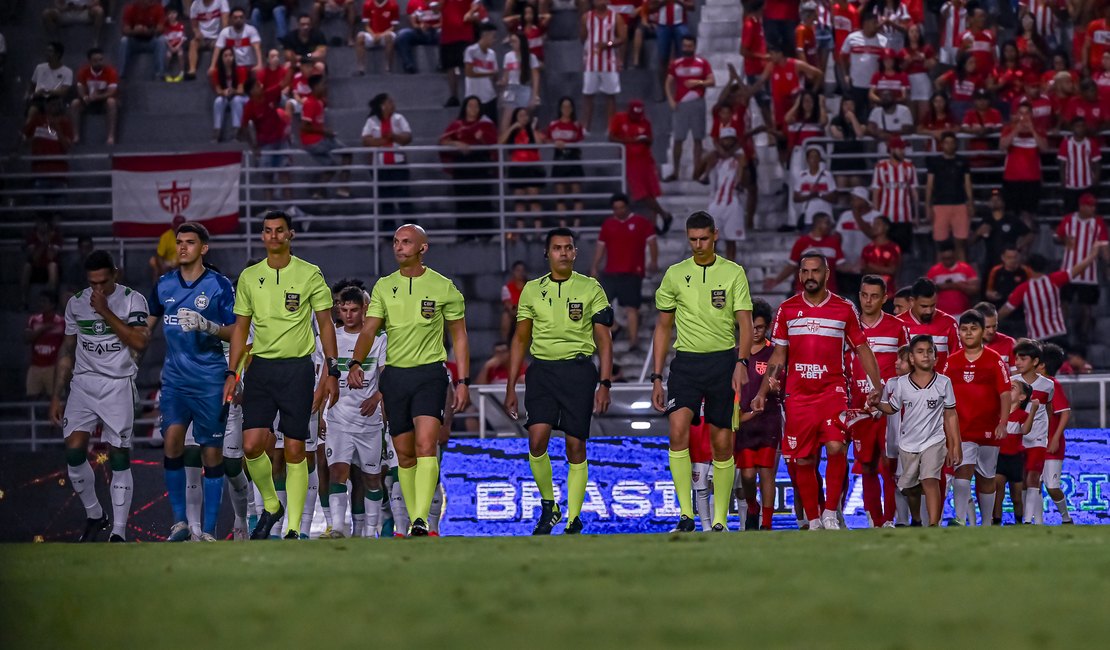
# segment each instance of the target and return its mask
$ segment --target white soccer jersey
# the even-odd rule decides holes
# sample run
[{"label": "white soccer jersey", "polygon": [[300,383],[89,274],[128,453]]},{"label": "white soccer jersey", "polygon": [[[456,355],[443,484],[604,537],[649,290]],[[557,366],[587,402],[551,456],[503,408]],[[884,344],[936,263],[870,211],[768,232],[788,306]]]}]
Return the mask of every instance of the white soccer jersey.
[{"label": "white soccer jersey", "polygon": [[254,26],[246,24],[241,31],[236,31],[234,27],[230,25],[221,30],[217,37],[215,47],[217,52],[226,47],[233,47],[237,66],[256,66],[253,44],[261,44],[261,36]]},{"label": "white soccer jersey", "polygon": [[381,404],[371,416],[363,416],[360,412],[361,404],[379,390],[378,380],[380,369],[384,368],[386,360],[386,337],[384,333],[377,337],[369,354],[362,365],[364,373],[364,386],[357,390],[349,388],[347,382],[347,374],[359,333],[347,333],[343,327],[338,327],[336,333],[340,370],[343,374],[339,381],[340,393],[339,400],[327,412],[327,423],[352,432],[362,433],[380,430],[383,425]]},{"label": "white soccer jersey", "polygon": [[956,402],[950,379],[938,373],[934,373],[932,380],[925,386],[919,387],[912,380],[910,375],[903,375],[889,382],[884,401],[898,413],[894,417],[901,415],[900,450],[910,453],[918,453],[945,440],[944,423],[943,418],[945,409],[955,408]]},{"label": "white soccer jersey", "polygon": [[[1049,435],[1049,415],[1054,394],[1055,387],[1052,380],[1042,375],[1038,375],[1030,385],[1033,391],[1032,399],[1037,400],[1041,405],[1035,414],[1030,432],[1023,437],[1023,444],[1025,448],[1047,447]],[[1020,381],[1029,385],[1020,374],[1016,374],[1011,377],[1011,381]]]},{"label": "white soccer jersey", "polygon": [[721,208],[737,203],[739,198],[736,187],[739,178],[742,172],[740,159],[735,156],[730,156],[719,161],[710,173],[711,188],[710,201],[710,212],[713,212],[712,207]]},{"label": "white soccer jersey", "polygon": [[[119,338],[102,316],[94,311],[90,302],[92,288],[86,288],[76,294],[68,301],[65,312],[65,335],[76,335],[78,341],[73,375],[96,374],[113,378],[130,378],[136,374],[137,368],[129,349]],[[108,308],[125,323],[130,326],[145,326],[149,313],[147,301],[142,294],[118,283],[114,293],[108,297]]]},{"label": "white soccer jersey", "polygon": [[222,27],[222,16],[230,13],[229,6],[227,0],[212,0],[206,4],[203,0],[196,0],[190,5],[189,18],[198,22],[199,36],[205,39],[217,39]]}]

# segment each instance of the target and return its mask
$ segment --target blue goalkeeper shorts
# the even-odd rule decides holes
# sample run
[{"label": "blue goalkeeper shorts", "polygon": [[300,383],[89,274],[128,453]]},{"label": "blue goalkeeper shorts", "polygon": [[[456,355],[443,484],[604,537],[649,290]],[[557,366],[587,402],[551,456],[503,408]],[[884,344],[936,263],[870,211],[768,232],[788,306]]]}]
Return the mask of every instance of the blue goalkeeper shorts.
[{"label": "blue goalkeeper shorts", "polygon": [[222,386],[205,387],[203,392],[180,391],[169,385],[164,385],[160,395],[161,429],[164,438],[167,428],[173,425],[193,426],[193,437],[201,447],[222,447],[226,421],[226,413],[223,402]]}]

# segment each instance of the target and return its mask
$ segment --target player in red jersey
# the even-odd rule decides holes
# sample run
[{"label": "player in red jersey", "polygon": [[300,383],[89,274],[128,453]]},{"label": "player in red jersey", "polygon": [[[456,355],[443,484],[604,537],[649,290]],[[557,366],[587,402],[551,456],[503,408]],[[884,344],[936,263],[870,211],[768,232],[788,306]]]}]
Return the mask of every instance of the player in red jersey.
[{"label": "player in red jersey", "polygon": [[936,354],[936,368],[943,368],[949,354],[959,349],[960,343],[955,317],[936,309],[937,297],[937,286],[932,280],[923,277],[915,281],[911,288],[911,308],[899,317],[907,327],[907,333],[910,338],[919,334],[927,334],[932,337]]},{"label": "player in red jersey", "polygon": [[[772,341],[775,345],[762,385],[751,403],[752,412],[764,412],[772,378],[785,368],[785,428],[782,447],[783,457],[796,461],[796,494],[800,499],[811,529],[840,529],[836,514],[840,503],[847,466],[844,432],[838,418],[847,405],[846,369],[844,363],[844,346],[854,348],[872,385],[877,388],[881,383],[877,362],[864,334],[858,315],[852,303],[826,290],[829,268],[826,258],[818,252],[806,252],[800,258],[799,276],[804,291],[789,298],[780,307],[773,326]],[[816,465],[822,443],[828,454],[824,513],[819,511]],[[868,406],[877,403],[879,391],[873,388],[867,399]]]},{"label": "player in red jersey", "polygon": [[[751,409],[751,401],[759,391],[774,348],[767,335],[773,321],[773,311],[766,301],[755,299],[752,304],[753,340],[748,368],[749,379],[740,393],[740,427],[737,432],[735,457],[736,465],[740,470],[740,481],[747,509],[744,530],[771,530],[776,490],[775,482],[778,448],[781,443],[783,418],[778,390],[769,391],[763,413],[756,414]],[[760,504],[755,500],[757,475],[759,479]]]},{"label": "player in red jersey", "polygon": [[995,479],[1000,443],[1006,436],[1006,425],[1011,409],[1009,372],[1007,366],[998,353],[984,346],[984,317],[976,310],[967,310],[959,318],[959,334],[963,347],[950,355],[940,372],[950,378],[956,398],[956,409],[959,420],[962,443],[962,464],[955,470],[953,484],[955,519],[960,525],[975,525],[975,513],[970,504],[971,480],[974,475],[983,526],[991,525],[996,491]]},{"label": "player in red jersey", "polygon": [[[892,464],[886,462],[885,451],[887,420],[876,412],[873,417],[859,418],[850,428],[856,462],[863,481],[863,503],[874,527],[886,526],[893,527],[894,502],[896,490]],[[877,275],[867,275],[862,278],[859,296],[861,311],[860,321],[868,344],[875,356],[880,376],[884,384],[897,375],[898,349],[909,342],[904,323],[881,310],[887,298],[885,279]],[[854,409],[865,409],[866,397],[873,388],[856,354],[850,354],[852,385],[850,406]]]},{"label": "player in red jersey", "polygon": [[1040,364],[1038,372],[1052,381],[1054,386],[1052,401],[1048,406],[1049,426],[1049,438],[1042,477],[1046,490],[1061,516],[1061,524],[1072,524],[1065,493],[1062,489],[1062,467],[1065,456],[1065,440],[1064,433],[1070,421],[1071,409],[1069,400],[1056,376],[1065,360],[1065,351],[1059,346],[1053,343],[1043,344]]},{"label": "player in red jersey", "polygon": [[998,353],[1012,375],[1014,371],[1013,360],[1013,350],[1016,340],[1003,332],[998,331],[998,311],[994,304],[985,301],[976,304],[973,309],[983,315],[984,321],[984,334],[983,341],[986,347]]}]

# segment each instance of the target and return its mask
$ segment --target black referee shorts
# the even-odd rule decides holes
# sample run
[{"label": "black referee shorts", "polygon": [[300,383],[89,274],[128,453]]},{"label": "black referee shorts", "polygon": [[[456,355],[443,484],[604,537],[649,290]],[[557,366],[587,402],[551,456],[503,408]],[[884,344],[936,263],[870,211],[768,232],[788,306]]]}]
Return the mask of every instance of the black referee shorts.
[{"label": "black referee shorts", "polygon": [[667,415],[681,408],[689,408],[695,415],[694,423],[698,423],[704,399],[704,418],[710,425],[727,429],[731,427],[735,395],[731,385],[737,357],[736,350],[731,350],[709,353],[697,353],[678,351],[671,364],[667,385]]},{"label": "black referee shorts", "polygon": [[609,302],[617,301],[623,308],[639,309],[643,302],[642,291],[643,278],[636,274],[622,273],[618,274],[603,274],[600,280]]},{"label": "black referee shorts", "polygon": [[387,365],[382,373],[380,388],[390,433],[395,436],[415,430],[414,419],[420,416],[434,417],[443,423],[448,384],[448,376],[445,366],[440,362],[407,368],[403,368]]},{"label": "black referee shorts", "polygon": [[300,358],[278,359],[253,358],[243,379],[243,429],[272,429],[276,415],[280,414],[279,430],[288,438],[304,441],[309,438],[309,423],[316,380],[314,366],[309,355]]},{"label": "black referee shorts", "polygon": [[590,357],[582,356],[567,360],[551,361],[535,359],[528,368],[526,380],[525,407],[528,417],[526,428],[539,424],[545,424],[570,436],[582,440],[588,440],[590,430],[594,396],[599,380],[599,373]]}]

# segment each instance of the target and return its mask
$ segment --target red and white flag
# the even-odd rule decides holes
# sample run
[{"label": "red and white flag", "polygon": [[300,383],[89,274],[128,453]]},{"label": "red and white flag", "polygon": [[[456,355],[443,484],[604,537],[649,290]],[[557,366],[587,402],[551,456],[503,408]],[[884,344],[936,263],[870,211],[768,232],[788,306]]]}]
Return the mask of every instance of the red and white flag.
[{"label": "red and white flag", "polygon": [[155,155],[113,155],[112,176],[113,231],[116,237],[158,237],[171,226],[174,219],[181,215],[185,220],[202,223],[212,234],[232,233],[238,230],[241,152],[212,152],[206,153]]}]

